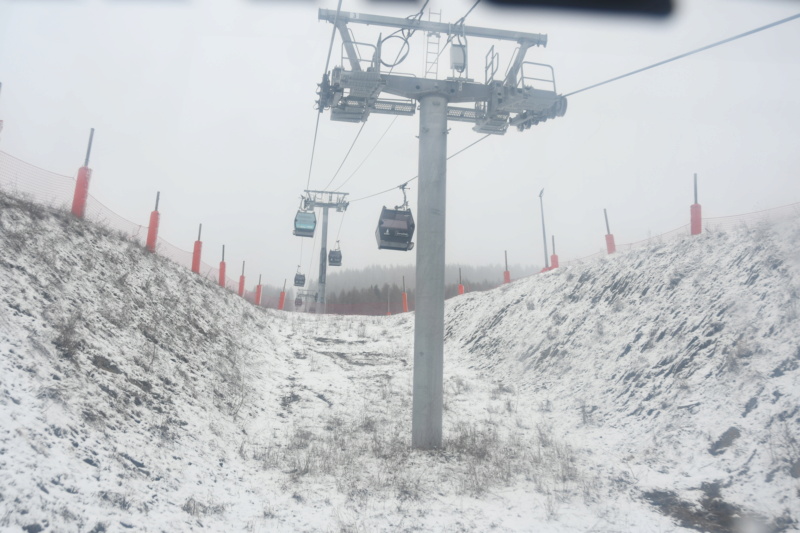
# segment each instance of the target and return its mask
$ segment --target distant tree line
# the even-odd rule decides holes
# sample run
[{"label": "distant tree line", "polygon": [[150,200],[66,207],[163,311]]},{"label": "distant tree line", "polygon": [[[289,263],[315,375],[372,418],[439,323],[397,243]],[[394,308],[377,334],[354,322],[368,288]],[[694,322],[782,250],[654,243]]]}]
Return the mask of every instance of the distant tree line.
[{"label": "distant tree line", "polygon": [[[361,269],[330,269],[327,281],[327,312],[332,314],[353,315],[385,315],[389,312],[395,314],[402,312],[402,283],[404,279],[408,298],[409,310],[415,310],[415,267],[411,265],[403,266],[371,266]],[[458,294],[459,269],[461,269],[462,280],[466,293],[490,290],[502,284],[502,265],[476,266],[447,265],[445,273],[445,300]],[[299,291],[290,285],[286,289],[285,311],[313,312],[317,306],[313,298],[301,299],[302,305],[295,306]],[[270,308],[277,308],[281,287],[263,285],[261,306]],[[539,267],[514,265],[510,267],[513,279],[536,273]],[[244,294],[247,300],[253,302],[255,294],[252,287]],[[316,284],[313,277],[305,288],[313,293]]]},{"label": "distant tree line", "polygon": [[[359,289],[355,288],[328,293],[326,309],[329,314],[354,315],[376,315],[397,314],[402,312],[402,288],[396,284],[385,283],[381,286],[375,285]],[[466,292],[475,292],[489,290],[498,286],[498,282],[492,281],[464,283]],[[445,300],[458,295],[458,283],[445,285]],[[407,294],[409,310],[415,310],[415,291],[407,289]]]}]

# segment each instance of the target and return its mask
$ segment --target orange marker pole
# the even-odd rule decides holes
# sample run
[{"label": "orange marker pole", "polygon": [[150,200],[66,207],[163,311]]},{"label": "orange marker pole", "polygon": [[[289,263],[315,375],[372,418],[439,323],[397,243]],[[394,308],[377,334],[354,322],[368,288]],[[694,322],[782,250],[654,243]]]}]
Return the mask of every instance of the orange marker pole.
[{"label": "orange marker pole", "polygon": [[194,246],[192,261],[192,272],[199,274],[200,270],[202,250],[202,243],[201,238],[202,224],[200,224],[198,232],[198,239],[195,241]]},{"label": "orange marker pole", "polygon": [[255,303],[256,307],[261,305],[262,292],[261,275],[259,275],[259,282],[256,287],[255,298]]},{"label": "orange marker pole", "polygon": [[219,266],[219,283],[218,281],[220,287],[226,287],[226,264],[224,259],[225,255],[225,247],[223,244],[222,251],[222,260]]},{"label": "orange marker pole", "polygon": [[245,296],[244,295],[245,281],[244,270],[245,272],[245,263],[243,260],[242,273],[239,279],[238,295],[241,297]]},{"label": "orange marker pole", "polygon": [[158,209],[158,207],[160,196],[160,192],[157,192],[155,210],[151,212],[146,244],[146,248],[150,253],[155,253],[158,235],[160,216]]},{"label": "orange marker pole", "polygon": [[79,169],[76,184],[71,211],[74,216],[81,219],[85,217],[86,204],[88,197],[88,192],[92,170],[88,167],[94,132],[94,128],[91,128],[89,141],[84,166]]},{"label": "orange marker pole", "polygon": [[284,308],[286,295],[285,288],[286,284],[286,280],[285,279],[283,290],[280,292],[278,306],[278,310],[283,310]]},{"label": "orange marker pole", "polygon": [[559,264],[559,261],[558,256],[556,253],[555,243],[554,236],[552,236],[552,243],[553,253],[550,257],[550,270],[557,268],[558,268]]},{"label": "orange marker pole", "polygon": [[610,255],[616,252],[615,240],[613,235],[610,231],[610,228],[608,220],[607,213],[606,209],[604,209],[604,213],[607,231],[605,237],[607,249],[607,253]]},{"label": "orange marker pole", "polygon": [[701,206],[698,202],[697,185],[697,175],[695,172],[694,177],[694,197],[695,203],[690,206],[690,221],[691,235],[699,235],[702,231],[702,211]]}]

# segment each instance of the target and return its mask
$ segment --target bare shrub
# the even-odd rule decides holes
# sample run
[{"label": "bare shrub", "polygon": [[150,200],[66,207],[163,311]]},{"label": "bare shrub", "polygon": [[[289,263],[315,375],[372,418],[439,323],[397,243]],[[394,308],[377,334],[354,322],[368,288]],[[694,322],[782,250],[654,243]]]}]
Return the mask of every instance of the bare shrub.
[{"label": "bare shrub", "polygon": [[204,516],[220,514],[224,513],[225,509],[225,505],[212,502],[205,504],[191,497],[181,506],[182,510],[193,516]]},{"label": "bare shrub", "polygon": [[62,385],[53,385],[51,386],[45,386],[40,388],[36,395],[37,398],[62,405],[66,405],[66,401],[68,397],[66,387]]},{"label": "bare shrub", "polygon": [[246,382],[244,348],[229,339],[225,346],[218,350],[213,369],[219,378],[215,382],[215,404],[235,419],[241,410],[247,403],[252,394],[252,389]]},{"label": "bare shrub", "polygon": [[126,495],[110,491],[101,491],[97,494],[101,497],[101,499],[108,502],[114,506],[119,508],[123,510],[128,510],[131,508],[132,504],[131,500]]},{"label": "bare shrub", "polygon": [[82,315],[79,311],[75,311],[65,320],[56,324],[54,327],[56,334],[53,344],[62,356],[68,359],[73,360],[85,344],[78,332],[78,325],[82,320]]},{"label": "bare shrub", "polygon": [[494,427],[479,426],[461,421],[456,427],[452,438],[446,440],[445,448],[455,452],[475,458],[479,460],[483,460],[488,458],[493,448],[497,446],[498,442],[498,436]]},{"label": "bare shrub", "polygon": [[768,438],[769,450],[773,465],[779,468],[783,468],[787,469],[790,475],[795,478],[800,478],[800,438],[797,433],[788,422],[785,420],[780,423],[769,433]]},{"label": "bare shrub", "polygon": [[535,427],[539,443],[542,447],[546,448],[551,446],[553,442],[552,437],[552,428],[549,426],[542,423],[538,423]]},{"label": "bare shrub", "polygon": [[122,328],[130,319],[129,313],[123,308],[118,305],[104,301],[101,305],[99,312],[100,316],[112,325],[118,328]]},{"label": "bare shrub", "polygon": [[546,519],[549,521],[555,521],[558,517],[558,503],[556,498],[552,491],[548,490],[545,496],[544,501],[544,507]]},{"label": "bare shrub", "polygon": [[462,378],[457,376],[450,381],[451,389],[455,395],[460,395],[460,394],[469,392],[472,390],[472,386]]},{"label": "bare shrub", "polygon": [[514,393],[514,389],[513,387],[502,382],[497,382],[491,392],[492,399],[498,399],[501,395]]},{"label": "bare shrub", "polygon": [[392,376],[388,375],[382,375],[380,382],[380,392],[382,400],[389,401],[392,397]]},{"label": "bare shrub", "polygon": [[467,463],[465,470],[459,478],[460,484],[459,488],[461,492],[468,494],[474,497],[478,497],[484,494],[488,489],[491,484],[491,475],[487,470],[486,466],[473,461]]},{"label": "bare shrub", "polygon": [[579,407],[581,418],[582,425],[587,426],[593,424],[594,420],[593,415],[597,408],[597,406],[591,406],[587,405],[585,400],[581,399]]},{"label": "bare shrub", "polygon": [[304,449],[308,448],[314,435],[311,431],[301,428],[296,428],[291,437],[287,448],[291,450]]},{"label": "bare shrub", "polygon": [[359,425],[359,429],[363,431],[368,433],[375,432],[377,423],[374,417],[367,415],[362,415],[361,421]]},{"label": "bare shrub", "polygon": [[177,426],[179,425],[179,421],[170,416],[163,416],[157,424],[152,427],[153,433],[163,441],[173,441],[177,439]]},{"label": "bare shrub", "polygon": [[397,471],[391,481],[393,487],[396,492],[398,499],[402,501],[410,500],[415,501],[420,500],[424,489],[422,481],[420,478],[409,471]]},{"label": "bare shrub", "polygon": [[4,248],[16,254],[18,254],[23,251],[28,244],[28,232],[21,230],[18,231],[14,230],[4,230],[3,237],[5,244]]},{"label": "bare shrub", "polygon": [[507,399],[505,403],[505,407],[507,412],[510,413],[515,413],[517,410],[517,404],[514,400],[510,399]]}]

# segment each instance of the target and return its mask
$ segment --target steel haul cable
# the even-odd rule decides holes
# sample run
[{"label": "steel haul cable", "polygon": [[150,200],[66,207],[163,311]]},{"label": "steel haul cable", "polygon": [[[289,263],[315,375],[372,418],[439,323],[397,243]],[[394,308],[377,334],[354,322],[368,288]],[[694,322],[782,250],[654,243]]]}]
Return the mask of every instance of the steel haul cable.
[{"label": "steel haul cable", "polygon": [[391,128],[398,117],[396,114],[387,128],[375,144],[362,161],[344,182],[334,190],[335,192],[340,190],[358,171],[370,156],[375,149],[386,135]]},{"label": "steel haul cable", "polygon": [[[387,193],[405,185],[415,180],[419,177],[418,175],[411,178],[402,184],[398,185],[386,190],[356,199],[349,201],[351,203],[367,199],[383,194]],[[486,135],[477,140],[463,148],[451,155],[446,158],[446,160],[450,160],[473,146],[481,142],[490,136],[492,134],[486,134]]]},{"label": "steel haul cable", "polygon": [[567,97],[598,87],[645,71],[701,52],[768,29],[791,21],[800,18],[800,13],[794,15],[734,36],[673,57],[627,73],[564,95],[562,97]]},{"label": "steel haul cable", "polygon": [[333,176],[323,189],[326,190],[333,182],[338,174],[341,170],[357,141],[367,122],[362,122],[361,126],[351,144],[351,145],[341,163],[337,169]]},{"label": "steel haul cable", "polygon": [[[343,184],[336,188],[337,191],[341,189],[358,170],[369,157],[391,127],[392,127],[397,117],[396,115],[387,129],[375,145],[354,171]],[[397,33],[401,33],[403,39],[406,46],[408,45],[408,40],[418,30],[414,29],[410,30],[401,29],[382,39],[382,42],[394,37]],[[344,164],[353,148],[363,128],[363,124],[341,164],[326,188],[332,183]],[[476,0],[470,9],[459,19],[454,24],[455,26],[462,25],[468,16],[475,8],[479,4],[481,0]],[[408,53],[403,56],[403,60],[400,60],[400,55],[404,49],[402,46],[390,67],[389,73],[391,73],[396,66],[404,60]],[[416,14],[406,17],[411,20],[420,20],[429,1],[430,0],[426,0],[420,10]],[[437,60],[453,37],[450,36],[442,49],[437,56]]]},{"label": "steel haul cable", "polygon": [[[734,36],[679,55],[627,73],[564,95],[563,97],[571,96],[645,71],[689,56],[733,41],[774,27],[791,21],[800,18],[800,13],[794,15]],[[389,189],[353,200],[350,203],[381,195],[392,191],[402,184]],[[448,160],[465,151],[484,139],[490,135],[486,135],[477,141],[471,144],[448,157]],[[415,180],[419,176],[415,176],[404,183]]]},{"label": "steel haul cable", "polygon": [[[335,174],[324,188],[325,189],[331,185],[347,160],[354,146],[364,127],[365,123],[363,123]],[[404,30],[400,30],[381,40],[383,42],[400,32],[402,33],[405,46],[408,46],[408,39],[414,34],[416,30],[411,30],[407,35]],[[403,51],[404,47],[401,47],[396,56],[394,61],[391,66],[389,71],[390,75],[395,66],[396,66],[404,60],[407,54],[403,56],[403,60],[400,60],[400,55]],[[410,20],[416,20],[420,19],[429,0],[426,0],[421,9],[416,13],[406,18]],[[372,148],[367,156],[358,167],[356,171],[371,154],[375,147]],[[355,170],[347,179],[345,183],[355,174]],[[379,144],[381,139],[385,136],[386,131],[375,145]],[[336,188],[337,191],[343,187],[344,183]],[[389,127],[390,129],[394,122],[394,119]],[[327,71],[327,64],[326,66],[326,73]]]},{"label": "steel haul cable", "polygon": [[[320,109],[317,115],[313,140],[312,145],[312,149],[307,180],[306,189],[310,188],[310,182],[312,171],[319,125],[322,109]],[[334,20],[331,38],[324,71],[324,75],[328,72],[335,36],[336,28],[339,14],[341,10],[342,0],[339,0]]]}]

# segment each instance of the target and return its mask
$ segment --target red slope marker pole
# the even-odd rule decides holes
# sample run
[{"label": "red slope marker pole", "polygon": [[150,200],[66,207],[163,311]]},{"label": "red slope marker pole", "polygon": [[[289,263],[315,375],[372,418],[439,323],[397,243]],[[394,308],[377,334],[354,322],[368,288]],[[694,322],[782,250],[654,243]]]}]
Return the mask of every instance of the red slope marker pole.
[{"label": "red slope marker pole", "polygon": [[158,208],[160,196],[160,192],[157,192],[155,210],[151,212],[146,244],[146,248],[150,253],[155,253],[158,236],[158,232],[160,219]]},{"label": "red slope marker pole", "polygon": [[550,258],[550,266],[549,270],[551,270],[555,269],[559,267],[559,259],[557,254],[556,253],[555,243],[554,236],[552,236],[552,245],[553,253]]},{"label": "red slope marker pole", "polygon": [[243,260],[242,273],[239,279],[238,295],[241,297],[245,296],[244,295],[245,281],[244,271],[245,273],[245,263]]},{"label": "red slope marker pole", "polygon": [[201,237],[202,225],[200,223],[198,233],[198,239],[195,241],[194,246],[192,261],[192,272],[199,274],[200,270],[202,250],[202,244]]},{"label": "red slope marker pole", "polygon": [[607,231],[607,233],[605,236],[607,252],[610,255],[616,252],[616,249],[614,235],[610,232],[610,228],[607,215],[607,211],[604,207],[604,214]]},{"label": "red slope marker pole", "polygon": [[225,257],[225,244],[222,247],[222,260],[219,266],[219,283],[218,281],[220,287],[226,287],[226,264],[224,259]]},{"label": "red slope marker pole", "polygon": [[86,204],[88,197],[89,185],[92,172],[88,167],[94,132],[94,128],[91,128],[90,135],[84,166],[79,169],[74,194],[71,212],[76,217],[82,219],[85,217]]},{"label": "red slope marker pole", "polygon": [[286,283],[286,279],[284,282],[283,290],[280,292],[278,306],[278,310],[282,310],[284,309],[286,294],[285,289]]},{"label": "red slope marker pole", "polygon": [[259,275],[259,281],[256,287],[255,300],[255,305],[257,306],[261,306],[262,292],[261,275]]},{"label": "red slope marker pole", "polygon": [[702,231],[702,219],[701,206],[698,202],[697,183],[697,175],[695,172],[694,177],[694,204],[690,206],[690,221],[691,235],[699,235]]}]

